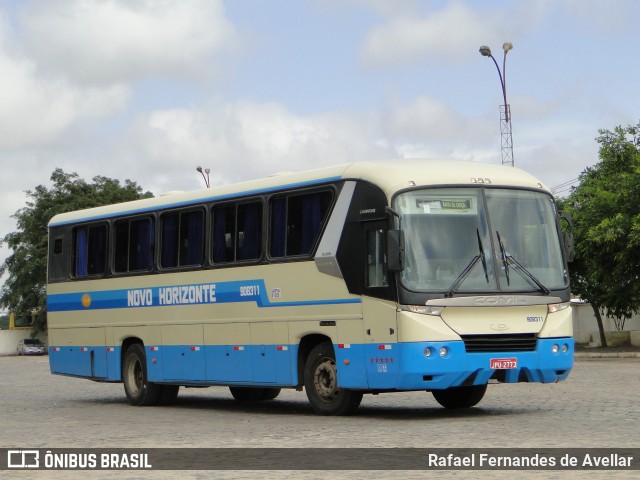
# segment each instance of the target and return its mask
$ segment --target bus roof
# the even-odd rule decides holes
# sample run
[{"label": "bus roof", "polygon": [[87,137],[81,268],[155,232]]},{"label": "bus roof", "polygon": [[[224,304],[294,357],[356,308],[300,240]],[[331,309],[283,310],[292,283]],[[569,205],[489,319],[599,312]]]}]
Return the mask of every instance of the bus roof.
[{"label": "bus roof", "polygon": [[398,190],[414,187],[431,186],[489,184],[496,186],[508,186],[537,189],[549,192],[549,189],[528,173],[514,167],[476,162],[447,160],[401,159],[397,160],[351,163],[294,173],[277,174],[266,178],[186,192],[173,193],[151,198],[59,214],[52,218],[49,225],[56,226],[83,221],[104,219],[119,215],[142,213],[164,208],[180,207],[203,202],[223,201],[227,199],[261,194],[294,188],[324,184],[341,180],[358,179],[370,182],[380,187],[389,197]]}]

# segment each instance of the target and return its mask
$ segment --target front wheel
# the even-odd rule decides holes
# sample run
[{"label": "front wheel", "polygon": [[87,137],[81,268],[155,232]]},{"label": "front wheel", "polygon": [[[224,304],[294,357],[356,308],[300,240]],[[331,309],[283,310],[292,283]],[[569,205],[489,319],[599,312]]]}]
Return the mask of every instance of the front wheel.
[{"label": "front wheel", "polygon": [[487,384],[480,385],[457,387],[453,387],[443,390],[434,390],[432,393],[437,402],[444,407],[450,409],[454,409],[469,408],[474,406],[480,402],[484,395],[487,389]]},{"label": "front wheel", "polygon": [[147,376],[146,357],[144,347],[140,344],[135,343],[129,346],[125,354],[123,366],[122,375],[125,391],[130,404],[136,406],[144,406],[155,405],[158,401],[162,390],[160,385],[149,382]]},{"label": "front wheel", "polygon": [[361,402],[363,394],[349,390],[341,389],[338,384],[338,373],[332,343],[324,342],[313,348],[306,361],[304,372],[304,385],[307,396],[311,405],[316,412],[322,415],[347,415],[353,413]]}]

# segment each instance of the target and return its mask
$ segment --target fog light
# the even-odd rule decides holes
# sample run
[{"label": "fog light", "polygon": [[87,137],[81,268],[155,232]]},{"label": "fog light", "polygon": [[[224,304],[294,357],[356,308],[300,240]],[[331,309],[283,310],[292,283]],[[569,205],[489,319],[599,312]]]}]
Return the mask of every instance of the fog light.
[{"label": "fog light", "polygon": [[563,344],[562,349],[562,353],[566,353],[567,352],[569,348],[567,344]]},{"label": "fog light", "polygon": [[424,353],[425,357],[429,358],[432,354],[432,350],[428,347],[426,349],[425,347]]},{"label": "fog light", "polygon": [[559,346],[556,344],[553,345],[551,350],[553,354],[557,354],[559,351]]},{"label": "fog light", "polygon": [[441,347],[439,351],[439,353],[441,357],[445,357],[448,353],[448,349],[445,347]]}]

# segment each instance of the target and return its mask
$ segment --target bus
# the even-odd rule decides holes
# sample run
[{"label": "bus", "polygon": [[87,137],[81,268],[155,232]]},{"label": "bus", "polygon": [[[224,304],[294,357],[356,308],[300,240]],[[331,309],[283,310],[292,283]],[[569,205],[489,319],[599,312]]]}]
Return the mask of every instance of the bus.
[{"label": "bus", "polygon": [[531,175],[517,168],[471,162],[424,160],[401,160],[382,162],[360,162],[152,198],[56,215],[50,222],[47,295],[50,372],[102,382],[121,382],[131,405],[165,405],[175,402],[180,387],[225,386],[237,401],[274,400],[283,388],[304,390],[313,410],[322,415],[353,414],[365,394],[405,391],[427,391],[445,408],[472,408],[483,398],[488,384],[528,382],[549,383],[565,380],[572,369],[574,348],[566,245],[559,224],[560,216],[550,190]]}]

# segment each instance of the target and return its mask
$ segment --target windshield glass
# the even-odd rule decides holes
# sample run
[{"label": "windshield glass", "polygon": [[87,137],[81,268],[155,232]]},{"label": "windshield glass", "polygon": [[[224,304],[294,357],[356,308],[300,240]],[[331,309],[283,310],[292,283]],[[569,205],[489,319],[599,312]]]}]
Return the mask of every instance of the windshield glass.
[{"label": "windshield glass", "polygon": [[452,295],[457,292],[475,293],[497,291],[530,292],[545,292],[549,289],[565,288],[567,280],[556,225],[554,200],[545,193],[510,189],[484,188],[439,188],[412,191],[397,195],[393,207],[402,214],[406,245],[406,265],[401,275],[402,284],[412,291],[437,291]]}]

